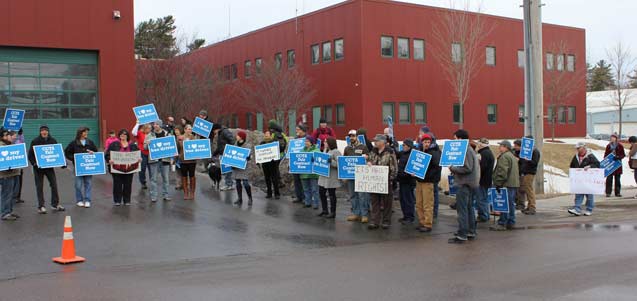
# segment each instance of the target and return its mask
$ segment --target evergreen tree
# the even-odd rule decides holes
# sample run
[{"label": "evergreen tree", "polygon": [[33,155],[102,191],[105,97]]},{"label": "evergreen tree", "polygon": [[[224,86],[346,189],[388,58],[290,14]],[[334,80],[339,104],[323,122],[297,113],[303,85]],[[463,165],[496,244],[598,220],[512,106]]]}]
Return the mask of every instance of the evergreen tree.
[{"label": "evergreen tree", "polygon": [[166,59],[171,58],[178,54],[179,50],[176,41],[175,32],[176,28],[175,24],[175,20],[173,16],[169,15],[162,18],[152,19],[145,21],[139,23],[135,30],[135,53],[144,58],[151,59]]},{"label": "evergreen tree", "polygon": [[600,60],[591,70],[590,74],[589,87],[589,91],[603,91],[609,89],[615,85],[615,81],[612,75],[611,65],[604,60]]},{"label": "evergreen tree", "polygon": [[192,42],[187,45],[188,52],[191,52],[200,48],[203,47],[206,41],[207,40],[199,38],[192,41]]}]

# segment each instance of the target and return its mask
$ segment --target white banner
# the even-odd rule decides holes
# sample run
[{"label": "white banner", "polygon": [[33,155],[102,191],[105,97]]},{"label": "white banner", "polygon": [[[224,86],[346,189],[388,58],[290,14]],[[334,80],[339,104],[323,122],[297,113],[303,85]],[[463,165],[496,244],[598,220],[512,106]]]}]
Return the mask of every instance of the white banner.
[{"label": "white banner", "polygon": [[255,147],[255,159],[257,164],[265,163],[278,160],[280,159],[280,150],[279,141],[271,143],[260,145]]},{"label": "white banner", "polygon": [[110,160],[114,161],[111,167],[111,173],[122,174],[136,173],[141,171],[141,164],[140,160],[141,156],[141,151],[127,152],[122,152],[110,151]]},{"label": "white banner", "polygon": [[588,194],[601,195],[605,194],[605,184],[604,169],[598,168],[591,168],[587,170],[580,168],[572,168],[569,170],[570,188],[570,192],[573,194]]},{"label": "white banner", "polygon": [[389,176],[389,166],[379,166],[357,165],[355,168],[355,192],[363,192],[381,194],[388,194],[389,182],[388,180]]}]

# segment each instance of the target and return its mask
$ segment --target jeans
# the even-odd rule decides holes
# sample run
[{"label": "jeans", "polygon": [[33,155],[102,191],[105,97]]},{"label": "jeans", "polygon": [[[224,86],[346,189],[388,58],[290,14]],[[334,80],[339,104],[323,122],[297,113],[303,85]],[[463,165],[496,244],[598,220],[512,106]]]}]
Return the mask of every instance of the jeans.
[{"label": "jeans", "polygon": [[56,177],[55,172],[53,168],[42,169],[35,167],[33,169],[38,201],[38,207],[44,207],[45,202],[44,198],[43,187],[44,179],[45,175],[49,183],[51,191],[51,206],[56,208],[59,204],[59,197]]},{"label": "jeans", "polygon": [[5,178],[0,178],[1,191],[0,194],[0,204],[1,216],[12,213],[13,211],[13,207],[14,201],[13,197],[14,185],[15,180],[17,180],[18,176],[11,177]]},{"label": "jeans", "polygon": [[477,206],[478,217],[483,220],[489,220],[490,216],[490,212],[488,196],[488,191],[489,187],[480,186],[480,187],[476,189],[475,198]]},{"label": "jeans", "polygon": [[312,205],[316,208],[318,208],[319,204],[318,179],[302,179],[302,183],[304,192],[304,197],[305,205]]},{"label": "jeans", "polygon": [[231,188],[233,187],[235,183],[234,182],[231,171],[230,173],[223,174],[223,179],[226,187]]},{"label": "jeans", "polygon": [[169,177],[170,165],[162,162],[157,162],[155,163],[150,163],[150,171],[151,169],[150,176],[151,183],[150,190],[150,196],[151,200],[157,200],[158,194],[158,186],[157,188],[158,182],[158,174],[161,174],[162,182],[162,194],[164,198],[168,197]]},{"label": "jeans", "polygon": [[499,225],[505,225],[503,226],[511,225],[515,225],[516,221],[515,212],[516,210],[515,205],[515,199],[517,191],[517,188],[507,187],[508,200],[509,212],[507,213],[501,213],[498,222]]},{"label": "jeans", "polygon": [[133,178],[133,174],[112,174],[113,182],[113,199],[115,204],[121,204],[123,199],[124,204],[129,204],[131,199],[132,184]]},{"label": "jeans", "polygon": [[436,218],[438,217],[439,199],[439,182],[435,182],[437,183],[434,183],[434,208],[433,215],[434,213],[434,218]]},{"label": "jeans", "polygon": [[400,183],[399,186],[400,202],[401,210],[403,214],[403,219],[407,221],[414,221],[415,217],[414,209],[416,197],[414,193],[415,185],[408,183]]},{"label": "jeans", "polygon": [[364,217],[368,217],[369,214],[370,202],[369,194],[367,193],[355,192],[355,180],[347,180],[347,186],[351,201],[352,209],[352,214],[357,216]]},{"label": "jeans", "polygon": [[91,201],[92,180],[92,176],[75,176],[75,190],[76,202],[86,202],[90,203]]},{"label": "jeans", "polygon": [[613,179],[615,183],[614,187],[615,195],[616,196],[622,195],[621,194],[621,174],[616,175],[610,174],[606,179],[605,191],[607,195],[610,195],[613,189]]},{"label": "jeans", "polygon": [[303,185],[299,174],[295,174],[293,175],[294,183],[294,189],[295,195],[298,201],[301,202],[305,199],[304,198]]},{"label": "jeans", "polygon": [[434,188],[434,183],[418,182],[416,190],[416,210],[418,214],[419,224],[425,227],[432,228],[433,226],[433,218],[434,196],[433,190]]},{"label": "jeans", "polygon": [[142,160],[141,165],[141,169],[138,176],[139,176],[139,181],[142,185],[146,185],[147,181],[146,175],[146,171],[148,168],[148,173],[149,178],[152,177],[152,170],[150,169],[149,162],[149,156],[142,153],[141,156]]},{"label": "jeans", "polygon": [[579,212],[581,212],[581,206],[585,196],[587,200],[586,203],[586,210],[592,212],[594,207],[594,195],[590,194],[585,194],[587,195],[581,194],[576,194],[575,197],[575,204],[573,208]]},{"label": "jeans", "polygon": [[476,234],[476,227],[474,210],[472,204],[473,196],[475,189],[470,187],[466,185],[458,186],[456,197],[456,208],[457,212],[458,228],[457,235],[459,238],[466,239],[468,234]]}]

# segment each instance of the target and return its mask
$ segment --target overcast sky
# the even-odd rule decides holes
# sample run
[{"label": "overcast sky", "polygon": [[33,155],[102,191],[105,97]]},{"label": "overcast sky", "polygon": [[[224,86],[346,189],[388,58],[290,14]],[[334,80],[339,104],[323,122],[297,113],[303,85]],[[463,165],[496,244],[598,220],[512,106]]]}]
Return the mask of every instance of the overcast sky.
[{"label": "overcast sky", "polygon": [[[235,36],[278,22],[294,17],[297,6],[299,14],[311,12],[343,1],[340,0],[214,0],[135,0],[135,23],[151,18],[155,18],[171,14],[176,18],[180,32],[190,35],[195,34],[199,37],[205,38],[208,44],[224,39],[230,34]],[[588,60],[595,61],[606,57],[606,49],[620,40],[632,48],[633,55],[637,55],[637,16],[637,0],[606,0],[602,1],[582,0],[544,0],[543,22],[586,28]],[[521,0],[482,0],[482,9],[485,13],[518,18],[522,18]],[[449,7],[449,0],[406,0],[405,2],[445,7]],[[229,10],[231,18],[229,23]]]}]

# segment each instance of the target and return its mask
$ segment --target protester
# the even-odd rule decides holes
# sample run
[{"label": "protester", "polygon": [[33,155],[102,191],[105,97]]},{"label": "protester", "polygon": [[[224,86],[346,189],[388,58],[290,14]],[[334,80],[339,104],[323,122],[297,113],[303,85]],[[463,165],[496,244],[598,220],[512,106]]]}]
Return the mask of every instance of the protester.
[{"label": "protester", "polygon": [[[69,143],[65,149],[65,158],[75,164],[76,164],[74,160],[74,154],[81,153],[87,153],[92,154],[98,151],[97,147],[92,140],[88,139],[89,127],[81,127],[77,130],[75,139]],[[75,176],[75,187],[76,205],[79,207],[91,208],[92,175],[87,175],[85,176]]]},{"label": "protester", "polygon": [[[21,200],[21,195],[23,183],[23,179],[24,169],[20,169],[19,176],[15,178],[14,185],[14,189],[13,193],[14,203],[23,203],[25,202],[22,198]],[[12,138],[13,144],[24,144],[25,142],[22,128],[20,128],[18,132],[13,132]]]},{"label": "protester", "polygon": [[[149,157],[148,164],[151,170],[150,175],[151,184],[150,191],[150,198],[153,203],[157,202],[159,193],[158,188],[158,178],[161,174],[162,182],[162,195],[164,201],[172,201],[168,194],[169,182],[169,175],[172,158],[165,158],[152,160]],[[160,120],[153,123],[153,131],[146,135],[143,148],[148,151],[151,140],[170,136],[171,135],[162,128],[162,121]]]},{"label": "protester", "polygon": [[166,119],[166,121],[163,126],[163,129],[168,133],[171,135],[174,135],[175,121],[173,116],[168,116]]},{"label": "protester", "polygon": [[[621,164],[620,167],[610,175],[606,179],[606,197],[610,197],[613,190],[613,178],[614,180],[614,193],[616,197],[621,197],[621,177],[623,170]],[[618,141],[618,137],[616,134],[612,134],[610,140],[610,141],[605,150],[604,157],[605,159],[608,155],[613,154],[616,161],[621,161],[625,156],[625,151],[623,145]]]},{"label": "protester", "polygon": [[[629,157],[629,166],[632,170],[633,168],[635,182],[637,183],[637,172],[635,172],[635,169],[637,169],[637,136],[632,136],[630,137],[629,138],[629,143],[631,144],[628,157]],[[633,198],[637,199],[637,193]]]},{"label": "protester", "polygon": [[[15,181],[17,181],[20,174],[20,169],[7,169],[9,170],[0,171],[0,219],[4,221],[13,221],[19,218],[18,215],[13,213],[14,199],[14,191]],[[3,128],[0,131],[0,146],[7,146],[13,144],[9,133],[10,132]]]},{"label": "protester", "polygon": [[[216,148],[212,154],[213,158],[214,157],[220,158],[223,154],[226,144],[233,145],[236,143],[235,138],[231,131],[224,126],[220,124],[213,124],[211,136],[214,135],[216,142]],[[224,185],[219,189],[223,191],[233,190],[234,183],[232,177],[232,173],[227,173],[223,176],[224,178]],[[201,114],[206,110],[202,110]],[[213,145],[212,140],[210,145]]]},{"label": "protester", "polygon": [[368,138],[367,133],[367,129],[363,128],[359,128],[357,132],[358,136],[362,135],[365,141],[364,142],[366,143],[364,143],[367,148],[368,152],[372,150],[374,146],[372,143],[371,139]]},{"label": "protester", "polygon": [[114,164],[114,162],[111,158],[111,152],[134,152],[140,150],[136,143],[130,143],[131,136],[126,129],[121,129],[118,133],[119,140],[110,144],[105,154],[110,166],[109,170],[112,176],[113,182],[113,200],[115,206],[121,206],[123,201],[124,206],[130,206],[131,198],[133,174],[139,167],[143,159],[140,157],[137,163],[130,165],[126,165]]},{"label": "protester", "polygon": [[424,179],[417,179],[416,209],[418,214],[419,222],[419,226],[417,230],[424,233],[431,232],[433,227],[434,213],[434,193],[435,183],[440,182],[441,172],[440,161],[441,155],[441,151],[437,145],[431,146],[433,139],[429,134],[423,134],[420,146],[420,150],[432,156],[426,173]]},{"label": "protester", "polygon": [[[198,117],[209,122],[212,122],[209,118],[207,110],[203,109],[198,113],[197,117]],[[212,146],[212,143],[215,136],[215,134],[214,130],[212,131],[211,131],[208,137],[201,137],[204,138],[208,138],[210,141]],[[186,124],[191,124],[193,123],[189,120],[185,118],[182,118],[182,124],[185,120]],[[213,123],[213,129],[216,124]],[[234,144],[234,143],[235,142],[231,143]],[[232,185],[233,184],[229,185],[232,186]]]},{"label": "protester", "polygon": [[316,129],[312,135],[313,138],[317,141],[316,143],[318,144],[320,140],[320,144],[321,146],[320,151],[323,151],[328,148],[326,146],[326,142],[327,138],[332,137],[336,138],[334,130],[332,128],[328,127],[326,120],[322,117],[319,122],[319,128]]},{"label": "protester", "polygon": [[[48,145],[53,145],[58,143],[50,134],[48,125],[42,125],[40,128],[40,135],[34,139],[32,141],[29,147],[28,159],[33,168],[38,200],[38,213],[42,214],[46,214],[47,212],[45,205],[43,190],[43,183],[45,175],[49,183],[51,190],[51,206],[53,211],[65,211],[65,208],[59,204],[59,197],[56,176],[54,168],[38,168],[33,146]],[[61,168],[67,168],[65,166]]]},{"label": "protester", "polygon": [[[178,144],[178,162],[181,179],[181,184],[184,195],[184,200],[194,200],[196,193],[196,170],[197,160],[185,160],[184,149],[184,142],[197,139],[192,130],[192,125],[187,124],[184,131],[184,134],[177,136]],[[175,127],[176,133],[181,132],[179,127]]]},{"label": "protester", "polygon": [[[267,192],[266,199],[271,199],[273,196],[273,191],[275,199],[280,199],[279,182],[278,171],[278,167],[277,162],[273,161],[260,163],[265,179]],[[264,137],[261,145],[265,144],[272,143],[274,138],[270,131],[266,130],[264,133]]]},{"label": "protester", "polygon": [[[586,170],[590,168],[600,168],[600,163],[593,153],[587,148],[585,142],[579,142],[575,145],[577,152],[571,161],[570,168],[582,168]],[[587,200],[586,203],[586,210],[583,214],[587,216],[591,216],[594,208],[594,194],[575,194],[574,206],[568,210],[568,214],[569,213],[575,216],[579,216],[582,214],[581,210],[581,206],[585,196]]]},{"label": "protester", "polygon": [[[366,224],[369,220],[369,212],[370,202],[368,193],[359,192],[355,192],[355,180],[347,180],[346,182],[351,202],[352,210],[352,214],[347,217],[347,220],[352,222],[359,221]],[[361,143],[356,136],[365,134],[361,132],[353,129],[349,131],[350,144],[344,150],[344,156],[368,156],[369,150],[366,145]]]},{"label": "protester", "polygon": [[[433,132],[431,132],[430,127],[425,125],[419,130],[419,135],[417,141],[419,145],[422,143],[422,137],[425,133],[431,137],[431,141],[430,148],[436,148],[440,149],[439,145],[437,143],[436,138]],[[434,184],[434,219],[438,217],[439,203],[439,181],[435,183]],[[455,208],[451,208],[454,209],[455,211]]]},{"label": "protester", "polygon": [[[337,202],[336,193],[336,189],[341,186],[338,176],[338,157],[342,155],[337,147],[337,140],[333,137],[329,137],[327,140],[328,153],[330,156],[329,160],[330,166],[330,173],[329,177],[320,176],[318,181],[320,198],[321,199],[322,211],[318,216],[324,216],[329,219],[334,219],[336,215],[336,206]],[[328,209],[327,196],[328,192],[330,200],[329,207]]]},{"label": "protester", "polygon": [[186,125],[192,125],[192,121],[185,117],[182,117],[180,120],[180,124],[182,128],[185,128]]},{"label": "protester", "polygon": [[[520,157],[518,162],[520,177],[520,188],[517,194],[516,202],[517,200],[516,209],[521,210],[522,213],[528,215],[534,215],[536,212],[536,201],[534,189],[535,180],[535,176],[540,159],[540,152],[534,147],[532,151],[531,161]],[[521,152],[521,140],[516,140],[514,143],[514,148],[517,154]],[[525,207],[525,198],[528,203]],[[532,136],[528,136],[526,138],[532,138]]]},{"label": "protester", "polygon": [[392,130],[388,127],[384,129],[384,135],[386,136],[387,140],[387,144],[397,155],[399,151],[399,145],[398,140],[397,142],[393,136],[393,133],[391,133]]},{"label": "protester", "polygon": [[[178,156],[174,162],[176,175],[176,183],[175,190],[182,190],[183,188],[182,176],[181,167],[181,162],[179,156]],[[178,145],[181,138],[183,140],[184,131],[182,126],[180,125],[176,125],[173,131],[176,138]]]},{"label": "protester", "polygon": [[391,225],[393,194],[391,182],[397,177],[397,165],[395,153],[388,147],[386,137],[380,133],[374,138],[375,146],[369,154],[367,161],[369,165],[380,166],[386,166],[389,168],[388,181],[389,181],[388,194],[370,194],[371,200],[371,221],[367,229],[376,229],[380,226],[384,229],[388,229]]},{"label": "protester", "polygon": [[[294,203],[304,203],[304,196],[303,185],[300,176],[300,174],[293,174],[294,184],[294,190],[296,198],[293,202]],[[300,124],[296,126],[296,139],[305,139],[307,135],[307,126],[303,124]]]},{"label": "protester", "polygon": [[[251,186],[249,180],[249,164],[246,164],[246,168],[244,169],[233,168],[232,174],[236,182],[236,189],[238,197],[237,201],[234,202],[234,205],[241,206],[243,202],[242,191],[242,186],[245,190],[248,197],[248,207],[252,206],[253,202]],[[244,131],[238,131],[236,138],[236,146],[248,149],[252,149],[252,145],[247,142],[247,133]],[[247,160],[250,161],[250,156],[248,156]]]},{"label": "protester", "polygon": [[140,125],[138,122],[133,128],[131,132],[136,139],[137,146],[141,151],[141,169],[138,176],[140,184],[142,185],[142,189],[146,189],[148,188],[147,184],[146,171],[148,171],[148,178],[152,178],[152,172],[148,164],[149,158],[149,154],[148,149],[144,148],[144,143],[146,139],[146,136],[150,133],[152,128],[150,124]]},{"label": "protester", "polygon": [[399,184],[399,189],[400,197],[399,197],[401,209],[403,217],[398,220],[403,224],[412,224],[415,220],[415,209],[414,209],[416,198],[414,191],[416,188],[416,178],[410,174],[406,173],[405,170],[410,156],[414,147],[413,140],[407,139],[403,143],[403,151],[397,153],[398,161],[397,165],[398,169],[397,176],[397,180]]},{"label": "protester", "polygon": [[513,230],[516,222],[515,213],[515,199],[517,190],[520,186],[519,169],[518,164],[514,155],[512,152],[512,146],[510,142],[506,140],[499,143],[499,153],[493,175],[493,182],[497,192],[499,193],[502,188],[507,188],[508,203],[509,213],[501,212],[497,225],[490,227],[490,230],[497,231]]},{"label": "protester", "polygon": [[478,214],[477,221],[481,223],[489,221],[490,215],[488,196],[488,189],[491,188],[493,181],[493,171],[495,163],[495,158],[489,146],[489,142],[487,138],[482,138],[476,143],[480,162],[480,175],[479,188],[477,189],[475,198],[476,200]]},{"label": "protester", "polygon": [[[314,174],[301,174],[300,177],[303,186],[305,207],[308,208],[313,206],[315,211],[319,209],[319,206],[318,175]],[[306,136],[305,142],[305,146],[302,152],[320,152],[316,146],[316,139],[312,136]]]},{"label": "protester", "polygon": [[[285,134],[281,126],[274,120],[269,120],[269,130],[273,138],[273,141],[279,141],[279,148],[280,158],[283,158],[285,156],[285,152],[287,148],[288,142],[288,138]],[[280,185],[280,173],[279,168],[281,161],[280,159],[273,161],[274,168],[271,170],[274,172],[274,176],[277,180],[277,185]]]},{"label": "protester", "polygon": [[107,149],[108,149],[111,143],[119,140],[120,139],[116,136],[116,132],[114,130],[110,130],[109,133],[109,135],[105,141],[104,146],[105,151]]},{"label": "protester", "polygon": [[[456,209],[458,217],[458,230],[453,237],[448,240],[449,243],[463,243],[469,240],[477,239],[475,216],[472,202],[475,191],[479,186],[480,168],[480,164],[476,153],[471,147],[467,147],[465,160],[463,166],[453,166],[448,169],[454,176],[457,189],[456,200]],[[454,132],[454,140],[469,140],[469,135],[467,131],[461,129]]]}]

